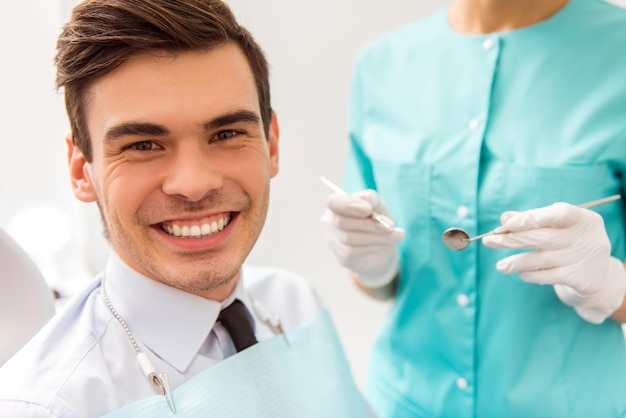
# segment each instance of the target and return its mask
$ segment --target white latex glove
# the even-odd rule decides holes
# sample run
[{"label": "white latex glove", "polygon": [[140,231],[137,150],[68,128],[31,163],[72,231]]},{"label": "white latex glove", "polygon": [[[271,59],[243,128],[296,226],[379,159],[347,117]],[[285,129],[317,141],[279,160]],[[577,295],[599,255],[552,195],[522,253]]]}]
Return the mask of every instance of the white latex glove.
[{"label": "white latex glove", "polygon": [[[380,196],[373,190],[367,190],[352,194],[343,194],[335,193],[329,196],[327,203],[328,208],[322,218],[322,225],[326,228],[329,245],[339,262],[353,273],[363,285],[369,288],[376,288],[384,286],[392,281],[398,272],[399,251],[396,244],[404,238],[405,234],[404,230],[396,228]],[[371,218],[373,211],[382,216],[388,225],[394,227],[392,232]]]},{"label": "white latex glove", "polygon": [[500,260],[496,266],[497,270],[505,274],[518,273],[522,280],[532,283],[553,285],[556,293],[563,303],[573,307],[582,318],[591,323],[601,323],[622,305],[626,291],[626,271],[623,263],[610,255],[611,246],[605,230],[603,219],[598,213],[564,203],[556,203],[546,207],[520,212],[504,212],[501,217],[502,225],[499,229],[510,233],[486,236],[482,241],[484,245],[495,248],[520,249],[535,249],[535,251],[518,254]]}]

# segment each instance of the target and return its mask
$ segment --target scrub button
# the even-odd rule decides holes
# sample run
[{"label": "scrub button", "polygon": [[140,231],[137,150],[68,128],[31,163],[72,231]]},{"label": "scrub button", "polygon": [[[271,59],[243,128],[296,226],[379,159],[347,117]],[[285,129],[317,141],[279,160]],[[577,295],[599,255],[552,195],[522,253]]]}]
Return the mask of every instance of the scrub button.
[{"label": "scrub button", "polygon": [[467,217],[469,213],[469,209],[465,206],[459,206],[457,209],[457,216],[460,218],[465,218]]},{"label": "scrub button", "polygon": [[478,119],[472,119],[469,123],[468,125],[469,129],[473,131],[477,129],[479,125],[479,123]]},{"label": "scrub button", "polygon": [[489,50],[493,47],[494,43],[492,39],[489,38],[485,40],[482,45],[484,50],[488,51]]},{"label": "scrub button", "polygon": [[457,304],[461,307],[465,307],[468,305],[469,301],[469,299],[467,295],[463,294],[459,294],[457,297]]},{"label": "scrub button", "polygon": [[468,388],[468,384],[467,380],[461,377],[460,377],[456,379],[456,384],[459,389],[464,390]]}]

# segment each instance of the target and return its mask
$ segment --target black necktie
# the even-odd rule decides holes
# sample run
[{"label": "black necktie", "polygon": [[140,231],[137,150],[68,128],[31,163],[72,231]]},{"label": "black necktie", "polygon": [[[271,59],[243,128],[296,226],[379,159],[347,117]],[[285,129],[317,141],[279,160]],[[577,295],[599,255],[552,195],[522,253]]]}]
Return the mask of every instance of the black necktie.
[{"label": "black necktie", "polygon": [[233,303],[221,311],[217,319],[226,329],[230,335],[237,352],[241,351],[257,342],[252,326],[249,319],[248,312],[245,306],[240,300],[236,299]]}]

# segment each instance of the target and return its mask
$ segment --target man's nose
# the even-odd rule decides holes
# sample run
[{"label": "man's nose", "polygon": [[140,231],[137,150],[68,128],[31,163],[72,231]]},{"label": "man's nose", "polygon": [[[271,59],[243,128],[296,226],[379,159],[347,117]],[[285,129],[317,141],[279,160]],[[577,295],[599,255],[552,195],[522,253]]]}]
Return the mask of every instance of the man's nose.
[{"label": "man's nose", "polygon": [[171,158],[168,169],[168,173],[164,180],[162,187],[164,193],[168,195],[180,197],[190,201],[199,201],[212,191],[221,188],[223,184],[223,176],[221,171],[212,163],[211,159],[206,150],[194,148],[188,148],[186,149],[177,151]]}]

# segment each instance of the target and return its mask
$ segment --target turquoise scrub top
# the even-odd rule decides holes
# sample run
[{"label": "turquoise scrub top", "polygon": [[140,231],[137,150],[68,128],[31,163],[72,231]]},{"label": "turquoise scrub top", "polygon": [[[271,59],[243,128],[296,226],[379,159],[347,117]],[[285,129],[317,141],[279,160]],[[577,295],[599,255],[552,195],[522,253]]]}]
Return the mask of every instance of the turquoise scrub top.
[{"label": "turquoise scrub top", "polygon": [[[373,348],[368,377],[368,396],[382,417],[559,417],[626,417],[626,350],[621,325],[609,320],[598,326],[586,322],[557,298],[552,287],[525,283],[516,275],[498,274],[494,264],[512,252],[484,247],[479,241],[460,253],[449,250],[441,244],[441,235],[448,227],[459,226],[473,235],[498,227],[501,212],[541,207],[559,201],[575,204],[625,192],[626,146],[626,10],[600,0],[572,0],[550,19],[533,26],[508,32],[469,36],[452,31],[443,10],[416,24],[393,31],[367,45],[360,54],[353,78],[349,126],[351,143],[347,167],[346,188],[353,191],[369,188],[379,190],[397,224],[409,231],[400,246],[401,258],[399,289],[392,307]],[[603,215],[615,258],[625,260],[625,199],[594,209]]]}]

